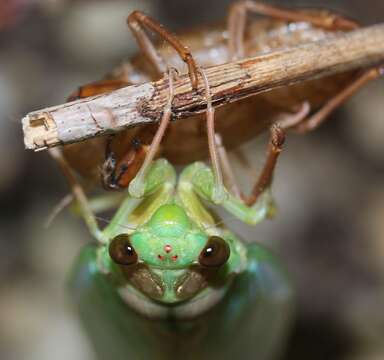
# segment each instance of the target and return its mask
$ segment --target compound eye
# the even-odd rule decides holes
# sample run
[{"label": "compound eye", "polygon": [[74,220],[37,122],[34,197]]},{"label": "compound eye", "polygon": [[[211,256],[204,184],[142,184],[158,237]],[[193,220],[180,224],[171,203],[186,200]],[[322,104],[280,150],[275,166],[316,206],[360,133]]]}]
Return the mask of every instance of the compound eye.
[{"label": "compound eye", "polygon": [[199,258],[199,262],[201,266],[208,267],[219,267],[226,263],[230,255],[230,248],[225,240],[217,236],[212,236],[208,239],[207,244],[200,254]]},{"label": "compound eye", "polygon": [[109,254],[114,262],[120,265],[135,265],[138,261],[138,256],[136,252],[131,244],[128,234],[120,234],[115,237],[111,242],[109,246]]}]

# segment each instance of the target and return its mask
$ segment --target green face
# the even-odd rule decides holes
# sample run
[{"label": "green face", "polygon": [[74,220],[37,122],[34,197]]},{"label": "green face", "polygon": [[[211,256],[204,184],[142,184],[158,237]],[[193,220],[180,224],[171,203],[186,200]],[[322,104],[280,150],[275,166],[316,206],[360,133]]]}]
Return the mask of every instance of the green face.
[{"label": "green face", "polygon": [[129,235],[125,234],[117,235],[109,244],[109,254],[113,261],[119,265],[128,283],[149,297],[163,302],[172,303],[182,301],[192,297],[208,286],[212,281],[216,281],[221,269],[225,268],[230,256],[230,247],[224,239],[216,236],[210,236],[191,222],[183,208],[174,204],[168,204],[162,206],[156,211],[148,222],[140,227],[133,233]]}]

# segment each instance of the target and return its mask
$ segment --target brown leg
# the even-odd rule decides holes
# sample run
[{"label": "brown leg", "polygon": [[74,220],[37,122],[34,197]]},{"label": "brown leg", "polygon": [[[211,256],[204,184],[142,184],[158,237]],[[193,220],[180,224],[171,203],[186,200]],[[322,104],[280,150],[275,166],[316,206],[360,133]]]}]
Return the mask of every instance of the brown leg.
[{"label": "brown leg", "polygon": [[138,194],[142,189],[145,176],[152,161],[159,151],[160,144],[170,120],[172,113],[171,109],[174,91],[173,86],[173,80],[176,73],[176,69],[170,69],[168,73],[169,81],[169,86],[170,92],[168,101],[164,109],[162,118],[154,135],[153,132],[154,126],[150,125],[144,126],[133,140],[131,144],[121,159],[117,161],[111,146],[115,136],[109,138],[106,145],[105,160],[101,173],[101,180],[104,187],[109,190],[113,190],[127,188],[135,180],[136,184],[132,186],[134,195],[140,197]]},{"label": "brown leg", "polygon": [[95,217],[88,202],[88,200],[81,185],[78,182],[69,165],[58,148],[54,148],[49,150],[49,154],[56,160],[60,167],[63,173],[67,179],[72,191],[72,193],[79,205],[80,211],[90,231],[97,240],[104,242]]},{"label": "brown leg", "polygon": [[185,46],[173,35],[166,30],[163,26],[147,15],[139,11],[134,11],[129,16],[127,20],[128,25],[136,38],[139,46],[146,57],[155,67],[159,75],[164,73],[167,67],[154,45],[142,27],[146,27],[157,34],[174,48],[180,56],[183,61],[187,64],[190,78],[193,89],[196,89],[198,84],[198,70],[194,59],[189,49]]},{"label": "brown leg", "polygon": [[357,23],[353,21],[329,12],[322,14],[314,15],[298,10],[285,9],[285,8],[270,5],[258,1],[244,0],[235,3],[231,8],[229,12],[228,21],[229,41],[228,45],[230,54],[232,59],[238,59],[244,57],[244,46],[243,42],[245,27],[246,25],[247,13],[254,13],[271,17],[277,19],[288,21],[303,21],[311,23],[315,26],[330,30],[336,30],[347,31],[355,29],[359,27]]},{"label": "brown leg", "polygon": [[282,147],[285,140],[285,132],[278,124],[273,124],[270,130],[270,140],[269,140],[266,158],[266,161],[257,181],[252,190],[251,194],[247,197],[242,196],[246,205],[251,206],[256,203],[257,199],[264,191],[264,190],[270,186],[273,178],[274,171],[277,161],[279,155],[282,150]]},{"label": "brown leg", "polygon": [[200,68],[199,71],[203,79],[205,88],[207,104],[206,116],[206,120],[208,140],[208,144],[210,156],[215,180],[215,187],[213,193],[212,199],[214,203],[220,204],[225,198],[225,190],[224,188],[222,172],[219,159],[217,144],[215,137],[214,118],[214,113],[215,111],[212,105],[212,101],[209,83],[208,84],[208,79],[203,69]]},{"label": "brown leg", "polygon": [[[116,139],[114,135],[110,136],[107,141],[105,152],[105,159],[101,171],[101,182],[105,189],[110,190],[116,190],[128,187],[129,183],[136,175],[143,163],[151,141],[155,133],[154,129],[156,125],[150,124],[142,127],[135,138],[129,146],[122,158],[117,161],[114,153],[112,150],[112,142]],[[66,100],[71,101],[101,94],[115,90],[130,84],[124,80],[116,79],[109,79],[95,82],[82,86]],[[108,110],[110,116],[114,116]]]},{"label": "brown leg", "polygon": [[[358,28],[359,24],[353,21],[329,12],[319,13],[319,15],[313,15],[304,11],[287,9],[280,7],[272,6],[261,2],[249,0],[244,0],[234,4],[229,13],[228,20],[229,41],[228,45],[231,56],[235,59],[244,56],[244,47],[243,40],[247,14],[249,12],[260,14],[287,21],[305,21],[327,30],[334,30],[349,31]],[[319,110],[307,120],[305,120],[293,129],[301,133],[310,131],[318,127],[330,114],[334,110],[341,105],[367,83],[372,80],[376,79],[384,74],[384,69],[382,66],[377,68],[368,70],[348,85],[338,94],[330,100]]]},{"label": "brown leg", "polygon": [[105,155],[105,160],[101,172],[101,181],[105,189],[110,190],[118,190],[127,188],[142,166],[148,153],[151,142],[156,132],[155,128],[156,124],[151,124],[142,127],[130,144],[122,157],[118,161],[112,149],[112,143],[116,137],[112,136],[107,140]]},{"label": "brown leg", "polygon": [[299,133],[305,133],[313,130],[317,128],[320,124],[324,122],[331,113],[345,102],[356,93],[364,86],[369,82],[383,75],[384,73],[384,68],[375,68],[366,71],[362,74],[356,79],[345,87],[342,91],[332,98],[319,110],[314,114],[297,125],[292,128]]},{"label": "brown leg", "polygon": [[309,102],[303,102],[300,107],[297,111],[296,113],[290,114],[284,113],[281,117],[277,122],[281,128],[286,129],[288,129],[295,128],[305,120],[309,114],[311,109]]},{"label": "brown leg", "polygon": [[[271,126],[268,146],[265,164],[249,196],[245,196],[240,190],[236,183],[234,175],[229,163],[225,149],[221,141],[220,137],[217,137],[217,143],[219,150],[221,164],[222,164],[225,176],[229,181],[228,183],[231,191],[235,196],[242,199],[246,205],[251,206],[256,203],[256,202],[259,197],[271,184],[275,167],[285,139],[285,129],[296,126],[298,124],[306,117],[310,109],[308,103],[303,103],[299,110],[293,114],[285,115],[283,119],[277,123]],[[247,164],[246,160],[242,162]],[[249,164],[244,165],[249,167]]]},{"label": "brown leg", "polygon": [[270,137],[267,150],[266,161],[262,170],[249,196],[244,195],[239,188],[235,180],[229,161],[227,161],[226,153],[223,145],[218,143],[219,147],[220,161],[221,161],[226,179],[229,180],[228,184],[230,188],[230,192],[235,196],[243,201],[247,206],[251,206],[255,204],[259,197],[271,184],[278,157],[282,149],[283,144],[285,140],[285,130],[277,124],[271,125],[270,133]]}]

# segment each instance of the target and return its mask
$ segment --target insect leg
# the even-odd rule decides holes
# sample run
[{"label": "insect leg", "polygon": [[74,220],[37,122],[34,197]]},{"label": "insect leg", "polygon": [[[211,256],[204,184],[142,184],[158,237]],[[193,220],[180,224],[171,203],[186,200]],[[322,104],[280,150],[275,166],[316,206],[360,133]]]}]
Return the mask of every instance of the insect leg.
[{"label": "insect leg", "polygon": [[63,210],[73,202],[74,198],[73,193],[69,193],[61,199],[55,207],[51,210],[51,212],[44,223],[44,228],[49,228],[52,223],[62,210]]},{"label": "insect leg", "polygon": [[183,61],[187,64],[190,78],[193,89],[196,89],[198,84],[198,70],[194,59],[188,47],[184,46],[177,38],[169,32],[159,23],[147,15],[139,11],[134,11],[128,16],[127,23],[134,35],[137,41],[139,46],[148,60],[152,63],[159,75],[164,73],[167,68],[163,58],[159,54],[154,45],[142,27],[146,27],[157,34],[174,48],[180,56]]},{"label": "insect leg", "polygon": [[249,207],[255,204],[259,197],[266,189],[270,187],[273,178],[273,174],[276,166],[277,160],[282,150],[283,145],[285,140],[285,133],[282,127],[276,124],[271,126],[270,133],[270,137],[267,150],[266,160],[262,170],[257,181],[252,190],[251,194],[247,197],[242,198]]},{"label": "insect leg", "polygon": [[230,183],[236,190],[231,192],[238,198],[243,200],[247,205],[252,206],[256,202],[258,198],[271,184],[274,170],[285,139],[285,129],[295,126],[303,121],[309,113],[310,109],[309,103],[304,102],[300,108],[296,113],[287,115],[277,123],[271,126],[270,134],[271,133],[268,145],[266,160],[265,164],[258,179],[255,184],[251,193],[247,198],[239,189],[237,185],[233,185],[234,179],[234,174],[227,159],[225,148],[220,141],[218,138],[220,159],[227,176],[231,179]]},{"label": "insect leg", "polygon": [[218,152],[219,159],[222,167],[225,180],[225,184],[230,193],[239,199],[243,198],[242,197],[242,193],[239,186],[236,181],[234,173],[229,161],[227,152],[222,142],[222,138],[219,134],[215,134],[215,140]]},{"label": "insect leg", "polygon": [[[126,194],[120,192],[118,193],[110,193],[102,195],[95,196],[91,198],[88,198],[88,203],[89,207],[93,214],[104,212],[109,210],[116,209],[122,202]],[[77,203],[73,203],[75,199],[73,193],[69,193],[61,199],[58,204],[54,207],[44,223],[44,227],[47,229],[63,209],[70,206],[74,213],[81,213],[81,207]],[[100,220],[106,222],[108,221],[102,218],[96,216],[96,220]]]},{"label": "insect leg", "polygon": [[60,149],[54,148],[49,150],[49,154],[56,160],[65,176],[71,188],[74,197],[79,204],[80,212],[89,230],[96,239],[101,242],[105,242],[104,238],[99,228],[95,217],[88,202],[88,200],[85,194],[83,189],[76,179],[76,178],[69,165],[63,156]]},{"label": "insect leg", "polygon": [[243,200],[247,205],[251,206],[256,203],[259,196],[272,184],[273,176],[278,157],[281,153],[283,144],[285,140],[285,130],[289,128],[294,128],[304,120],[310,111],[310,103],[304,102],[296,113],[288,115],[276,123],[271,126],[270,133],[270,137],[267,150],[266,160],[263,168],[249,196],[247,197],[243,196]]},{"label": "insect leg", "polygon": [[[214,175],[211,168],[201,162],[197,162],[184,169],[180,177],[178,189],[178,195],[193,220],[201,226],[207,228],[215,224],[214,220],[202,204],[200,199],[203,199],[214,204],[213,194],[214,182]],[[227,195],[225,199],[220,205],[236,217],[248,224],[255,224],[266,218],[274,215],[274,203],[268,187],[257,199],[257,200],[252,206],[248,206],[243,200],[236,197],[224,190]]]},{"label": "insect leg", "polygon": [[[242,194],[240,198],[224,189],[226,195],[224,199],[220,204],[236,217],[246,223],[255,224],[266,218],[272,217],[275,213],[275,208],[270,189],[274,172],[279,155],[280,155],[285,138],[285,132],[284,128],[277,124],[271,126],[271,133],[267,151],[266,162],[256,183],[250,196],[246,197]],[[185,207],[187,207],[192,218],[202,226],[209,227],[213,220],[201,204],[199,198],[215,203],[214,193],[215,183],[215,175],[211,168],[207,167],[204,163],[196,162],[185,169],[180,176],[178,194]],[[297,114],[290,115],[296,122],[300,121],[302,117],[305,117],[309,109],[307,104],[304,104]],[[287,119],[286,124],[294,125],[293,119]]]},{"label": "insect leg", "polygon": [[175,69],[170,69],[168,73],[169,85],[169,94],[167,103],[164,108],[162,117],[157,131],[154,137],[147,153],[143,164],[133,180],[130,183],[128,189],[129,193],[132,197],[139,198],[143,196],[145,187],[145,183],[144,181],[149,168],[157,152],[166,129],[170,121],[172,114],[172,103],[174,95],[173,81],[175,74]]},{"label": "insect leg", "polygon": [[141,127],[137,134],[132,140],[124,154],[117,160],[113,149],[113,142],[119,143],[120,139],[113,136],[107,140],[105,152],[105,160],[102,166],[101,173],[101,181],[104,187],[108,190],[116,190],[126,188],[139,171],[142,166],[148,151],[150,143],[155,133],[155,128],[154,124],[152,124]]},{"label": "insect leg", "polygon": [[299,133],[305,133],[313,130],[317,128],[320,124],[324,122],[331,113],[345,102],[356,93],[364,86],[369,82],[383,75],[384,73],[384,68],[374,68],[364,72],[357,78],[332,98],[319,110],[308,118],[304,120],[300,123],[292,128]]},{"label": "insect leg", "polygon": [[228,19],[229,43],[229,51],[233,59],[244,57],[244,34],[246,23],[247,13],[255,13],[286,21],[304,21],[327,30],[336,30],[347,31],[355,29],[359,27],[358,23],[346,18],[330,12],[324,11],[316,14],[303,10],[294,10],[266,4],[262,2],[249,0],[243,0],[235,3],[230,9]]},{"label": "insect leg", "polygon": [[228,160],[226,151],[220,140],[218,139],[220,159],[226,176],[231,193],[237,198],[243,200],[245,204],[251,206],[256,202],[258,198],[271,184],[275,167],[284,142],[285,136],[284,132],[280,126],[276,125],[272,125],[271,130],[271,134],[268,146],[266,160],[265,164],[257,181],[252,190],[251,194],[247,197],[240,189],[235,180],[234,173]]},{"label": "insect leg", "polygon": [[217,146],[215,138],[214,119],[214,115],[215,111],[212,105],[212,99],[210,91],[210,88],[207,77],[203,69],[200,68],[199,71],[202,75],[205,87],[207,103],[206,118],[209,151],[215,180],[215,185],[213,189],[213,202],[217,204],[223,202],[226,196],[224,189],[223,178],[219,159]]}]

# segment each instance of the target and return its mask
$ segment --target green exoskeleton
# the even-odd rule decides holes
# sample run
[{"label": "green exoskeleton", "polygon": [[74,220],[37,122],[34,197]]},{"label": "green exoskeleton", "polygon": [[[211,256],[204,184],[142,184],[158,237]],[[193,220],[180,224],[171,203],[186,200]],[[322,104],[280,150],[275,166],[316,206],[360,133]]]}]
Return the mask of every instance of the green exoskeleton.
[{"label": "green exoskeleton", "polygon": [[[263,247],[256,244],[246,245],[226,228],[218,226],[212,215],[204,205],[202,201],[212,202],[213,176],[211,169],[199,161],[185,168],[177,182],[175,170],[165,159],[158,159],[151,167],[146,178],[144,195],[138,199],[128,195],[107,227],[98,234],[99,242],[82,250],[72,274],[71,285],[84,324],[100,359],[232,359],[236,356],[246,359],[274,359],[279,353],[289,325],[292,295],[286,275],[273,255]],[[229,193],[221,205],[244,222],[255,224],[270,215],[272,203],[268,189],[259,198],[254,206],[248,207]]]},{"label": "green exoskeleton", "polygon": [[[273,171],[284,140],[284,132],[278,125],[272,125],[266,163],[251,196],[247,198],[227,190],[223,183],[221,168],[227,181],[232,177],[218,135],[210,144],[213,169],[201,162],[192,163],[177,176],[175,169],[166,159],[153,160],[154,148],[158,145],[169,121],[173,96],[172,80],[174,73],[170,72],[170,95],[157,133],[142,167],[131,183],[110,223],[103,230],[99,228],[91,206],[96,204],[88,201],[58,149],[50,152],[58,160],[71,184],[73,192],[86,222],[97,243],[82,250],[71,276],[70,287],[82,319],[99,359],[232,359],[237,356],[243,359],[276,359],[281,352],[290,324],[292,300],[292,292],[286,274],[274,256],[262,246],[255,244],[247,245],[217,220],[207,205],[214,204],[221,206],[234,216],[248,224],[255,224],[273,215],[274,209],[270,188]],[[207,124],[213,128],[213,112],[207,80],[202,69],[199,69],[207,91]],[[106,208],[110,205],[110,199],[100,204]]]}]

